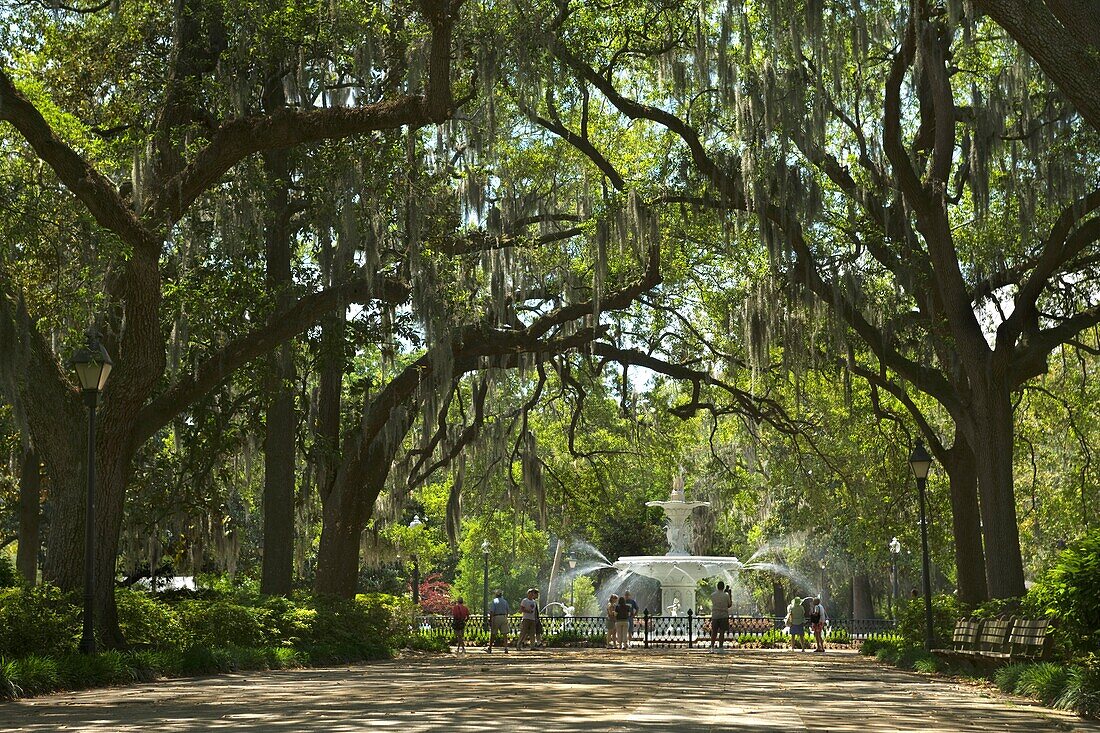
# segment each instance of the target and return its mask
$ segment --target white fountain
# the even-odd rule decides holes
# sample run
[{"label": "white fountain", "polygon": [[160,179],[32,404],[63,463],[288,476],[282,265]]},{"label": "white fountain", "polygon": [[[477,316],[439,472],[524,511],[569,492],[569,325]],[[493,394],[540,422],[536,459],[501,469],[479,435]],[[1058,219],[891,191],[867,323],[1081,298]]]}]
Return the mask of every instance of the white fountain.
[{"label": "white fountain", "polygon": [[695,591],[699,580],[718,577],[733,584],[736,574],[745,568],[737,557],[694,556],[689,553],[693,537],[691,518],[695,508],[710,506],[709,502],[689,502],[685,500],[683,475],[674,479],[670,500],[647,502],[647,506],[660,506],[666,515],[666,535],[670,550],[663,556],[631,556],[619,558],[613,565],[619,571],[636,573],[659,581],[661,585],[662,614],[675,615],[694,607]]}]

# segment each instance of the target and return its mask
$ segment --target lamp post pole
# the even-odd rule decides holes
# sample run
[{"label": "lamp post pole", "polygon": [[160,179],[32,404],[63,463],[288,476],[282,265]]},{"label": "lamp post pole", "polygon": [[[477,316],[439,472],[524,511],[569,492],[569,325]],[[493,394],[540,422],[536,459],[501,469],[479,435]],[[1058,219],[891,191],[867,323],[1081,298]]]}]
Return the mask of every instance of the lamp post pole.
[{"label": "lamp post pole", "polygon": [[891,596],[892,600],[891,611],[891,617],[896,618],[896,607],[898,602],[899,586],[897,567],[897,563],[898,557],[901,551],[901,545],[897,537],[893,537],[889,544],[889,548],[891,555],[891,571],[892,591]]},{"label": "lamp post pole", "polygon": [[[418,562],[419,559],[417,554],[413,553],[410,557],[412,564],[411,595],[412,601],[415,607],[414,611],[419,612],[420,590],[420,570]],[[416,531],[423,527],[425,523],[421,519],[418,514],[415,514],[408,526],[410,530],[413,530],[412,540],[415,540],[416,535]]]},{"label": "lamp post pole", "polygon": [[934,646],[934,633],[931,594],[930,563],[928,543],[926,503],[926,482],[932,461],[921,441],[918,440],[910,458],[910,463],[917,482],[919,496],[922,551],[923,590],[924,594],[926,623],[925,634],[925,648],[929,650]]},{"label": "lamp post pole", "polygon": [[570,607],[575,609],[575,576],[574,572],[577,562],[575,558],[569,556],[568,563],[571,572],[570,579]]},{"label": "lamp post pole", "polygon": [[96,648],[94,630],[95,562],[95,501],[96,481],[95,458],[96,409],[99,394],[97,390],[84,390],[85,403],[88,408],[88,430],[86,511],[85,522],[85,549],[83,623],[80,651],[84,654],[95,654]]},{"label": "lamp post pole", "polygon": [[96,556],[95,549],[95,504],[96,482],[95,458],[96,428],[96,411],[100,394],[112,369],[113,363],[93,329],[88,332],[85,347],[78,350],[71,359],[71,364],[76,372],[88,412],[86,508],[85,523],[84,570],[84,602],[81,639],[79,649],[82,654],[92,654],[96,652],[94,613]]},{"label": "lamp post pole", "polygon": [[483,564],[483,614],[485,619],[486,627],[488,629],[489,621],[489,550],[490,548],[488,540],[482,542]]}]

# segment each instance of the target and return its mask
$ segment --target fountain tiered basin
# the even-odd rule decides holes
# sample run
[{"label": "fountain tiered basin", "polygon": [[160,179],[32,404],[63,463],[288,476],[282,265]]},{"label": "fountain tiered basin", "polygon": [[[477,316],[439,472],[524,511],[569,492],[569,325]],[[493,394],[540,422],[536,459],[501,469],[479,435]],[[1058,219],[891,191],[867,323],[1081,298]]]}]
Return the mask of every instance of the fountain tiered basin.
[{"label": "fountain tiered basin", "polygon": [[661,556],[628,556],[618,558],[612,565],[617,571],[638,574],[658,581],[661,586],[661,604],[665,615],[678,615],[694,607],[695,591],[699,581],[708,578],[721,578],[733,584],[736,574],[745,567],[737,557],[691,555],[688,548],[692,545],[693,529],[690,521],[695,509],[709,506],[709,502],[689,502],[685,500],[682,476],[674,481],[669,501],[649,501],[646,506],[660,506],[666,515],[666,535],[669,545],[668,554]]}]

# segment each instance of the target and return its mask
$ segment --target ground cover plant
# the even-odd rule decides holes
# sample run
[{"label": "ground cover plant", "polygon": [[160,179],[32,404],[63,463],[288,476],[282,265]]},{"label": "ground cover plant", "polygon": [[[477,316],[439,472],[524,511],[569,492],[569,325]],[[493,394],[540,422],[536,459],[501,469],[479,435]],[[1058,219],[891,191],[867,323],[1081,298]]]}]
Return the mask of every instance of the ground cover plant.
[{"label": "ground cover plant", "polygon": [[938,646],[949,639],[954,619],[963,614],[985,619],[997,616],[1049,617],[1053,620],[1055,640],[1049,661],[1007,664],[997,668],[972,664],[964,660],[948,660],[931,654],[924,649],[924,609],[922,600],[915,599],[900,609],[897,636],[865,640],[860,647],[861,652],[904,669],[990,680],[1002,691],[1033,698],[1053,707],[1075,711],[1087,717],[1100,717],[1100,658],[1093,645],[1096,609],[1092,599],[1096,592],[1100,562],[1100,533],[1092,532],[1060,552],[1052,566],[1023,598],[993,600],[968,611],[953,598],[940,596],[934,599],[934,627]]},{"label": "ground cover plant", "polygon": [[402,647],[438,652],[447,649],[446,641],[410,634],[411,601],[384,594],[361,594],[352,599],[335,599],[302,593],[289,597],[265,597],[249,589],[209,590],[163,598],[141,591],[121,588],[117,593],[120,624],[130,641],[130,648],[82,656],[76,648],[80,633],[78,598],[50,586],[18,587],[0,590],[0,696],[11,697],[153,679],[161,677],[248,670],[277,669],[388,658]]}]

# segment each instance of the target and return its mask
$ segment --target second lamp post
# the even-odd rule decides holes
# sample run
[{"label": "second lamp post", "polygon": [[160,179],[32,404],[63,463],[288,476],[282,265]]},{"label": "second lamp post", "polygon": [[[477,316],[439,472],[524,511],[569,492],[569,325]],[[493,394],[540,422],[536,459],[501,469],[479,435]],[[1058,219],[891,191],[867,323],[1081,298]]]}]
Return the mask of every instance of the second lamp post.
[{"label": "second lamp post", "polygon": [[911,454],[909,462],[918,487],[920,511],[920,523],[922,552],[923,587],[926,619],[925,640],[926,649],[930,650],[934,643],[934,637],[931,592],[930,565],[928,542],[926,502],[926,482],[932,463],[932,458],[927,452],[922,441],[918,440]]},{"label": "second lamp post", "polygon": [[71,359],[71,364],[77,374],[88,413],[87,458],[87,486],[85,528],[85,579],[82,635],[79,647],[82,654],[94,654],[96,650],[94,630],[95,566],[96,561],[95,546],[95,504],[96,482],[95,460],[96,410],[101,392],[114,365],[94,330],[88,332],[86,346],[78,350]]}]

